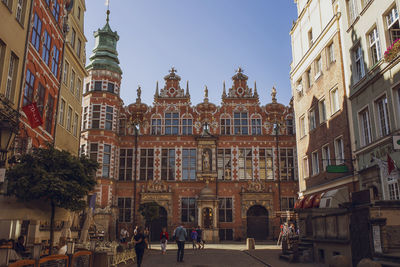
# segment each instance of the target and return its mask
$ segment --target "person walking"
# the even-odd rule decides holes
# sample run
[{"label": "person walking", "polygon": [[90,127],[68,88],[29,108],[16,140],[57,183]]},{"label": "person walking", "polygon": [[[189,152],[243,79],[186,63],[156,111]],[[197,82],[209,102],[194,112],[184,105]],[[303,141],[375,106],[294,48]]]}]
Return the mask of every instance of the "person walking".
[{"label": "person walking", "polygon": [[166,227],[163,227],[161,232],[160,237],[161,248],[162,254],[166,254],[166,249],[168,241],[169,236],[168,235],[168,231],[167,233]]},{"label": "person walking", "polygon": [[147,246],[146,243],[147,241],[143,233],[143,229],[140,227],[138,227],[137,232],[133,239],[133,244],[134,242],[136,255],[137,266],[140,267],[143,259],[144,251]]},{"label": "person walking", "polygon": [[187,236],[187,234],[186,229],[181,225],[174,230],[174,237],[178,246],[177,257],[177,261],[179,262],[183,262],[185,241]]},{"label": "person walking", "polygon": [[199,249],[204,249],[204,243],[205,243],[203,239],[202,238],[202,231],[199,225],[196,230],[197,234],[198,234],[197,238],[197,242],[199,246]]},{"label": "person walking", "polygon": [[193,250],[197,248],[197,239],[198,235],[196,230],[197,229],[193,228],[191,234],[192,243],[193,247]]}]

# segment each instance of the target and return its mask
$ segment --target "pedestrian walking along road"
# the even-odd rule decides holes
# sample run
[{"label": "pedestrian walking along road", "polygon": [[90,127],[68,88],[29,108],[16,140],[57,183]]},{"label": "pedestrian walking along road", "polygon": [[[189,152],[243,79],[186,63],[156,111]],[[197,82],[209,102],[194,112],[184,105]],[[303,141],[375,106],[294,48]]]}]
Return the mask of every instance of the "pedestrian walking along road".
[{"label": "pedestrian walking along road", "polygon": [[187,236],[187,234],[186,229],[181,225],[174,230],[174,237],[178,246],[177,257],[177,261],[179,262],[183,262],[185,241]]}]

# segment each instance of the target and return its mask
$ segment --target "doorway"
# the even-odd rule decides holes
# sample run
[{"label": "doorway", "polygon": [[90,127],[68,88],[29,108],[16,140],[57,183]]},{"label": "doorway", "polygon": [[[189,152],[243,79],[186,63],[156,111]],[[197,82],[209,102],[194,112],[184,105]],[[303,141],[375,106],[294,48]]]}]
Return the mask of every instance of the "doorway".
[{"label": "doorway", "polygon": [[256,239],[257,240],[266,240],[268,236],[269,232],[269,230],[268,211],[263,206],[257,205],[253,205],[247,212],[247,237]]}]

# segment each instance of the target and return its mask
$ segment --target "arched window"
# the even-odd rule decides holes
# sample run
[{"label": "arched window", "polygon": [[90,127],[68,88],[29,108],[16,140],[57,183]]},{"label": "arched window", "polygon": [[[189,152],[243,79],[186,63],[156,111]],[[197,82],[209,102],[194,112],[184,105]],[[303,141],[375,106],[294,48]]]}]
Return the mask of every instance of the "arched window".
[{"label": "arched window", "polygon": [[222,114],[220,120],[220,134],[223,135],[230,135],[231,133],[231,119],[229,115],[225,114]]},{"label": "arched window", "polygon": [[252,114],[251,123],[252,135],[260,135],[262,134],[262,130],[261,126],[262,124],[261,116],[257,114],[253,115]]}]

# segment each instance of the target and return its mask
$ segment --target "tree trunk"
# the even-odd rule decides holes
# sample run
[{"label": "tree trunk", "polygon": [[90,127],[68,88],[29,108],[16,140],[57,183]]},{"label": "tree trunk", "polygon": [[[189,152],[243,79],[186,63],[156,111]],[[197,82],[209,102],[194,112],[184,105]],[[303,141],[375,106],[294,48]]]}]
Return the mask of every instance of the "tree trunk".
[{"label": "tree trunk", "polygon": [[53,250],[54,236],[54,226],[55,208],[55,204],[52,200],[51,202],[51,210],[50,227],[50,242],[49,255],[52,255]]}]

